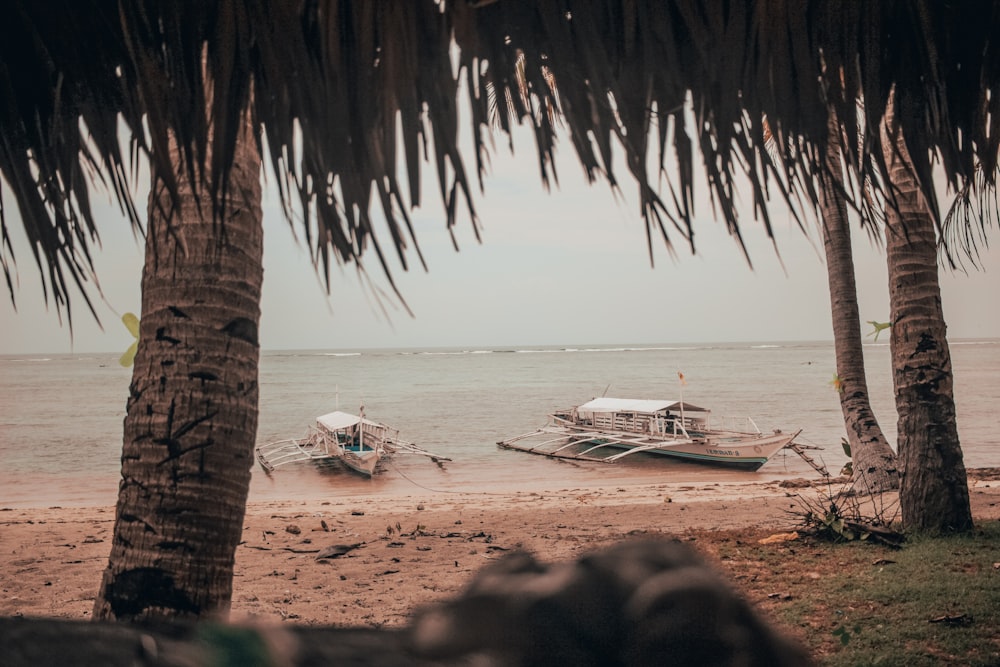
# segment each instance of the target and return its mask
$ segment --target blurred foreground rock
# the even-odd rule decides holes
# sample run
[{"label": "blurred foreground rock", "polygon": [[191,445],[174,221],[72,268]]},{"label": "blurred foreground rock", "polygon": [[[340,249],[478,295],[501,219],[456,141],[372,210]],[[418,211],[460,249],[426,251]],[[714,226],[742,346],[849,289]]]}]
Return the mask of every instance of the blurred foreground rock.
[{"label": "blurred foreground rock", "polygon": [[417,613],[411,628],[413,646],[418,655],[445,660],[475,656],[489,664],[525,666],[567,664],[579,666],[598,665],[800,666],[811,664],[804,651],[769,628],[737,593],[689,547],[677,541],[624,541],[607,549],[584,556],[574,562],[546,565],[525,553],[515,553],[480,571],[458,599]]}]

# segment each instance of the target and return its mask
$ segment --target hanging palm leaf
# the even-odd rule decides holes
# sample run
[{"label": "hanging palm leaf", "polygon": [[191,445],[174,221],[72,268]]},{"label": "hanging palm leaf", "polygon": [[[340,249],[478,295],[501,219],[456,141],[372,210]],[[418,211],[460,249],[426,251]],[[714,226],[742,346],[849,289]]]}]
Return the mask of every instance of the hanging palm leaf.
[{"label": "hanging palm leaf", "polygon": [[[332,1],[267,3],[236,0],[188,5],[160,1],[55,3],[15,0],[0,23],[0,64],[0,72],[1,166],[45,284],[46,296],[68,313],[71,290],[87,296],[95,288],[89,249],[98,238],[88,197],[94,181],[112,191],[138,226],[129,186],[138,155],[146,154],[175,197],[169,146],[173,136],[185,171],[220,211],[233,159],[238,119],[250,108],[289,219],[302,226],[315,264],[328,284],[334,264],[361,261],[371,250],[392,284],[389,243],[405,271],[411,246],[423,263],[407,211],[419,204],[425,158],[433,164],[449,228],[464,210],[477,230],[467,161],[471,159],[481,180],[496,123],[508,135],[515,123],[533,128],[541,180],[550,182],[557,139],[571,144],[587,176],[620,187],[614,156],[619,149],[639,189],[641,213],[651,234],[693,245],[694,170],[702,164],[718,215],[742,245],[735,199],[742,183],[749,184],[756,215],[770,231],[769,198],[815,205],[831,112],[847,137],[864,137],[862,143],[843,147],[860,192],[884,183],[886,159],[876,131],[895,88],[901,125],[921,188],[937,210],[930,166],[938,161],[952,187],[972,179],[976,163],[992,184],[1000,143],[1000,59],[994,30],[1000,15],[998,0],[946,3],[930,0],[879,2],[759,0],[748,2],[573,0],[552,3],[401,0],[371,3]],[[14,257],[3,215],[0,257],[10,293],[14,294]],[[225,81],[225,92],[205,100],[204,80]],[[462,129],[475,141],[471,157],[458,148]],[[119,144],[119,122],[130,143],[128,152]],[[666,197],[653,184],[666,175]]]}]

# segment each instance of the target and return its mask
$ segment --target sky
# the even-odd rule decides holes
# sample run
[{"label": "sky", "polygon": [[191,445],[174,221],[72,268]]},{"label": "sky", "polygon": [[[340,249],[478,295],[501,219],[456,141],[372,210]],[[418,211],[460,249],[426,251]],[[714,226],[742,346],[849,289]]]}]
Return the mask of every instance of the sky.
[{"label": "sky", "polygon": [[[460,216],[454,233],[461,251],[455,253],[437,197],[434,167],[425,164],[424,207],[412,213],[416,235],[429,269],[425,272],[412,252],[408,272],[393,262],[394,279],[413,317],[391,296],[378,297],[371,284],[360,280],[353,265],[334,270],[328,295],[307,251],[291,232],[272,185],[264,191],[265,267],[260,335],[263,350],[457,347],[471,349],[590,344],[670,344],[833,340],[822,243],[812,221],[805,234],[778,201],[771,207],[777,252],[754,217],[748,197],[739,213],[753,268],[713,213],[704,183],[696,185],[695,255],[675,236],[677,256],[669,254],[659,236],[653,238],[653,264],[631,177],[619,166],[620,193],[616,196],[602,180],[589,186],[566,141],[556,158],[560,185],[548,192],[541,186],[531,138],[515,136],[516,155],[503,146],[494,151],[484,190],[473,198],[481,224],[482,243],[477,242],[468,216]],[[73,331],[43,299],[38,272],[15,213],[7,212],[17,264],[16,311],[6,293],[0,300],[0,354],[123,352],[133,340],[119,319],[124,312],[139,312],[143,248],[112,201],[94,197],[102,246],[94,252],[103,298],[95,303],[101,324],[94,323],[82,299],[74,298]],[[941,269],[942,296],[950,338],[1000,338],[1000,310],[995,306],[1000,287],[1000,255],[995,244],[981,256],[982,269],[961,273]],[[854,226],[854,244],[861,320],[887,321],[889,316],[885,254]],[[373,254],[367,265],[372,282],[388,289]]]}]

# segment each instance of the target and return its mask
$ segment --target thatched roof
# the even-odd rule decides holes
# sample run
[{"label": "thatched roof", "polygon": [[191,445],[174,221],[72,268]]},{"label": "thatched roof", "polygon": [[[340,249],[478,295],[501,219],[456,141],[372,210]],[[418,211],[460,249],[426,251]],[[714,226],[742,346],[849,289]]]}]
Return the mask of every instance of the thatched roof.
[{"label": "thatched roof", "polygon": [[[429,154],[451,226],[462,207],[474,217],[474,178],[484,173],[485,134],[523,122],[534,129],[541,179],[552,178],[552,150],[557,135],[570,141],[589,176],[618,183],[611,153],[620,149],[641,191],[643,212],[652,236],[691,241],[693,170],[705,169],[718,212],[738,236],[733,195],[738,179],[749,178],[758,214],[767,224],[766,198],[777,195],[814,204],[830,111],[842,122],[845,136],[866,138],[843,146],[851,169],[863,179],[874,180],[883,161],[877,129],[894,86],[899,122],[929,196],[931,160],[938,159],[953,185],[970,177],[977,161],[993,175],[999,150],[1000,2],[989,0],[757,1],[651,0],[390,0],[366,2],[344,0],[175,2],[160,0],[16,0],[5,4],[0,29],[0,168],[15,197],[3,203],[3,266],[10,290],[14,255],[7,233],[10,205],[18,208],[49,293],[59,307],[67,304],[69,283],[86,281],[91,268],[88,249],[96,235],[88,195],[95,179],[105,181],[139,224],[127,192],[135,156],[119,147],[118,121],[161,174],[170,174],[167,133],[176,132],[192,172],[227,173],[241,111],[250,105],[266,140],[266,159],[288,179],[279,183],[285,205],[305,204],[305,230],[318,264],[358,260],[369,244],[383,258],[370,200],[386,215],[392,244],[404,263],[412,235],[406,211],[418,202],[425,154]],[[219,85],[207,127],[201,61],[207,44],[207,75]],[[665,195],[654,188],[658,170],[673,163]],[[474,153],[459,151],[460,129],[476,135]],[[764,118],[775,140],[777,161],[765,149]],[[459,107],[471,104],[470,128],[459,128]],[[225,178],[208,178],[213,197],[225,188]],[[859,96],[865,102],[860,126],[854,107]]]}]

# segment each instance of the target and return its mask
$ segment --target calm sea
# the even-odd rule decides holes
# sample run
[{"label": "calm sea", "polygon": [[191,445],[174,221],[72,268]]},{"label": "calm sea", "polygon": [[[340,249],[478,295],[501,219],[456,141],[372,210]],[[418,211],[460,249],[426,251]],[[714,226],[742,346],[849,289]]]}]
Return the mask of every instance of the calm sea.
[{"label": "calm sea", "polygon": [[[260,367],[261,399],[259,442],[304,435],[316,416],[337,408],[354,413],[363,401],[368,417],[398,427],[402,437],[452,461],[439,466],[425,457],[398,454],[380,476],[367,481],[334,465],[294,464],[268,475],[255,466],[249,500],[308,499],[364,494],[418,495],[424,492],[529,490],[665,482],[704,484],[742,480],[766,480],[816,475],[797,455],[781,453],[757,472],[734,472],[639,455],[616,464],[568,463],[499,449],[495,442],[542,426],[551,410],[573,406],[596,396],[679,398],[712,410],[716,416],[752,416],[761,429],[805,429],[798,442],[823,448],[815,454],[835,473],[846,460],[839,443],[844,431],[837,397],[831,385],[835,367],[832,342],[814,343],[586,346],[523,348],[264,352]],[[131,370],[119,367],[116,355],[53,355],[49,356],[0,356],[0,507],[113,504],[116,498],[124,410]],[[996,417],[1000,396],[1000,340],[951,341],[959,431],[968,467],[1000,466],[1000,434]],[[873,406],[891,443],[896,439],[888,344],[865,345],[866,364]],[[683,371],[687,385],[680,387],[677,372]]]}]

